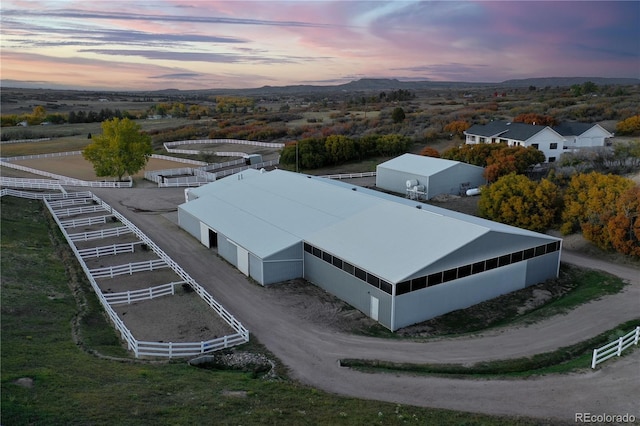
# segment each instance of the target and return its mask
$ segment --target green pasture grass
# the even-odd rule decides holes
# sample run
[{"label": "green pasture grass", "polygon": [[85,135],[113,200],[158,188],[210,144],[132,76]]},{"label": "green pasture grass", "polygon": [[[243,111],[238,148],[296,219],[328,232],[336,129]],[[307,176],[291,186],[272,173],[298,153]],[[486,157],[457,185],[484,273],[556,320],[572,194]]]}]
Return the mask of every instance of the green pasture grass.
[{"label": "green pasture grass", "polygon": [[[248,371],[208,370],[191,367],[183,360],[160,362],[134,360],[124,350],[86,283],[82,283],[62,235],[38,201],[5,197],[1,198],[1,276],[2,280],[1,341],[1,424],[68,425],[107,424],[113,425],[148,424],[241,424],[248,425],[281,424],[292,425],[435,424],[494,425],[536,425],[544,422],[531,419],[500,417],[417,407],[342,397],[304,386],[283,376],[267,380]],[[259,344],[252,342],[245,347],[249,350],[260,350]],[[32,379],[31,385],[21,385],[18,379]],[[79,337],[76,343],[72,337],[75,326]],[[116,358],[99,357],[96,352]]]}]

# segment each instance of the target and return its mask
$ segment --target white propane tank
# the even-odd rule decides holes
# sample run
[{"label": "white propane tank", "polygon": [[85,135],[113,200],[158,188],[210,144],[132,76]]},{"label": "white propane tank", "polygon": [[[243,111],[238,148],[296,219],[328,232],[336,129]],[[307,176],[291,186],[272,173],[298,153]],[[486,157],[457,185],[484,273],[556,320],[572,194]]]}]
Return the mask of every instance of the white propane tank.
[{"label": "white propane tank", "polygon": [[466,195],[469,196],[475,196],[480,194],[480,188],[471,188],[466,191]]},{"label": "white propane tank", "polygon": [[189,202],[189,198],[188,196],[190,192],[191,188],[185,188],[184,192],[185,198],[185,203]]}]

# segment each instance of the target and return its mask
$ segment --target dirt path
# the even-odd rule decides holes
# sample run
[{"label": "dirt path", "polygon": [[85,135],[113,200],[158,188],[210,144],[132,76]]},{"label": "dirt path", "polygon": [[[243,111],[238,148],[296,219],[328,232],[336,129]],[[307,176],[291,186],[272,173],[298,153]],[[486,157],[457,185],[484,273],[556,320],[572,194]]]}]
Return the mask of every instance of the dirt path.
[{"label": "dirt path", "polygon": [[579,307],[564,315],[559,315],[532,325],[494,330],[475,336],[419,342],[387,340],[344,334],[322,326],[300,315],[296,309],[282,300],[282,293],[250,283],[241,273],[220,259],[175,224],[175,209],[184,199],[184,191],[180,189],[134,189],[116,190],[95,189],[95,193],[119,211],[140,228],[234,315],[289,368],[293,377],[304,383],[330,392],[361,398],[482,413],[533,417],[573,422],[575,412],[618,414],[630,413],[640,419],[640,405],[637,401],[637,391],[640,386],[639,350],[619,360],[604,364],[596,370],[566,375],[552,375],[527,379],[499,380],[475,380],[360,373],[339,366],[339,360],[345,358],[360,358],[421,363],[469,363],[486,360],[514,358],[553,350],[601,333],[625,321],[638,317],[640,297],[640,273],[637,269],[584,258],[576,254],[563,252],[563,261],[612,272],[632,282],[622,293],[606,297]]}]

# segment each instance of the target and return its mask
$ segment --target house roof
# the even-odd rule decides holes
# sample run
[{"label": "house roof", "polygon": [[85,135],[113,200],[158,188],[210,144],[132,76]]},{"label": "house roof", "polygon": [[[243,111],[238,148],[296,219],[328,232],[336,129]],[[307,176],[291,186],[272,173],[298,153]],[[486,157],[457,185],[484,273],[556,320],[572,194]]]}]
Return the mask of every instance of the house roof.
[{"label": "house roof", "polygon": [[573,122],[567,121],[553,127],[553,130],[563,136],[579,136],[585,133],[591,129],[595,127],[599,128],[602,133],[608,137],[612,136],[608,131],[597,124],[591,123],[587,123]]},{"label": "house roof", "polygon": [[467,164],[451,160],[411,154],[407,153],[389,160],[377,166],[380,168],[399,171],[416,175],[424,175],[422,176],[434,175],[448,169],[455,167],[468,167],[483,170],[482,167]]},{"label": "house roof", "polygon": [[556,239],[545,235],[457,213],[341,182],[285,171],[275,170],[266,173],[243,172],[200,187],[200,198],[181,205],[181,209],[195,216],[215,230],[222,233],[239,245],[263,259],[302,241],[318,247],[390,282],[399,282],[488,233],[501,234],[486,250],[497,250],[496,246],[523,249],[523,240],[539,240],[541,244]]},{"label": "house roof", "polygon": [[492,121],[484,125],[474,125],[464,132],[465,134],[481,136],[490,138],[493,137],[497,137],[521,141],[526,141],[538,133],[544,130],[548,126],[525,124],[527,123],[519,123],[504,121]]}]

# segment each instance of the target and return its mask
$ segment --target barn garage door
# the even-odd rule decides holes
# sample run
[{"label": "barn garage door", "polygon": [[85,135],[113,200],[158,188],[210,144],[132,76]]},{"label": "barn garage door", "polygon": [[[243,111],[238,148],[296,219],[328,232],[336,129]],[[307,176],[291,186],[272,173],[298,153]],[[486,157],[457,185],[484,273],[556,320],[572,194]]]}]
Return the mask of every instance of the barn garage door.
[{"label": "barn garage door", "polygon": [[200,222],[200,235],[201,239],[200,240],[202,244],[208,248],[210,247],[209,234],[209,229],[204,223]]},{"label": "barn garage door", "polygon": [[243,273],[249,277],[249,255],[248,251],[237,245],[237,268]]}]

